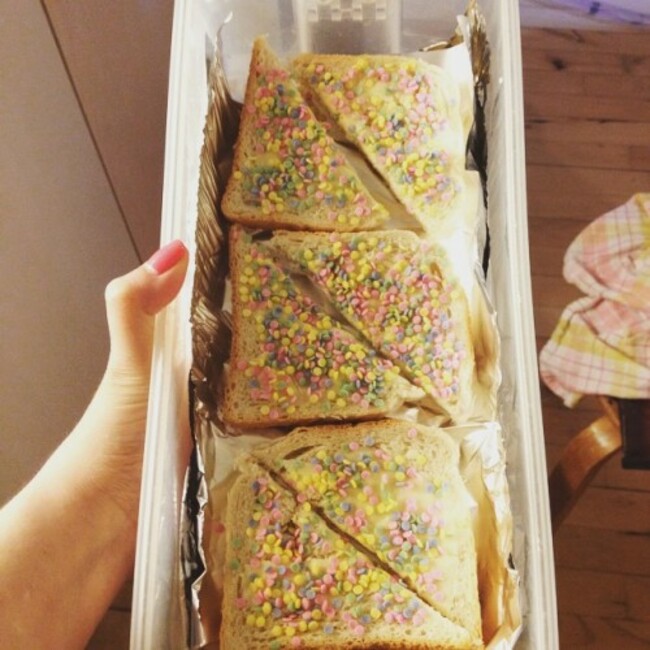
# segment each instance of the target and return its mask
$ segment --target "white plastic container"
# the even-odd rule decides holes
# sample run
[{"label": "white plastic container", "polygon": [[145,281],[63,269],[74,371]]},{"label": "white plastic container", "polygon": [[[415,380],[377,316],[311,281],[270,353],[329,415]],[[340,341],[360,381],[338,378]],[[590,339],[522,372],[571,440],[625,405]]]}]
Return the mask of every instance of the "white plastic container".
[{"label": "white plastic container", "polygon": [[[505,431],[515,532],[513,557],[522,580],[524,627],[516,648],[551,650],[558,647],[554,568],[531,294],[528,244],[519,16],[516,0],[489,0],[482,4],[491,51],[491,82],[487,101],[489,221],[491,236],[491,259],[487,283],[497,314],[501,338],[503,383],[500,392],[500,418]],[[135,576],[131,637],[131,650],[157,650],[186,648],[179,562],[180,499],[186,462],[180,442],[188,433],[187,380],[191,360],[190,303],[192,279],[190,272],[179,300],[157,321]],[[176,0],[172,40],[162,222],[162,241],[178,237],[193,244],[199,164],[207,102],[207,57],[217,30],[232,10],[237,17],[223,32],[228,76],[245,81],[252,37],[267,31],[271,45],[282,55],[297,37],[297,29],[287,30],[287,12],[291,13],[291,0],[238,0]],[[465,11],[465,1],[403,0],[401,46],[405,50],[426,40],[447,39],[455,25],[455,16]]]}]

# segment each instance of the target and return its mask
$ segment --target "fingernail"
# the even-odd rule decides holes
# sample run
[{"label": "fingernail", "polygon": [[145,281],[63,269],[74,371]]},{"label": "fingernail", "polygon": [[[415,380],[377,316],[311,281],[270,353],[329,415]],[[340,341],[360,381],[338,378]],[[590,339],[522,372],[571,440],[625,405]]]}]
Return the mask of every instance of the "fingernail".
[{"label": "fingernail", "polygon": [[161,275],[171,269],[178,264],[187,252],[185,245],[179,240],[175,240],[162,247],[152,255],[146,263],[146,266],[150,268],[156,274]]}]

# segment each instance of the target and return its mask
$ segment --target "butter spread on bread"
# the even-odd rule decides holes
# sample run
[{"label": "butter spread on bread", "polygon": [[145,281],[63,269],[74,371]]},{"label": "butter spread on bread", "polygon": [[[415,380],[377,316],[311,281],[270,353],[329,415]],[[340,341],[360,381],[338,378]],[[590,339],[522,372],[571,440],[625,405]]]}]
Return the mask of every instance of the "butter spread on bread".
[{"label": "butter spread on bread", "polygon": [[329,426],[297,429],[284,438],[263,449],[259,459],[280,476],[299,498],[308,502],[339,530],[392,570],[421,598],[446,618],[467,630],[478,644],[481,634],[481,616],[478,595],[477,559],[467,492],[459,472],[459,454],[457,446],[444,431],[399,420],[385,420],[345,426]]}]

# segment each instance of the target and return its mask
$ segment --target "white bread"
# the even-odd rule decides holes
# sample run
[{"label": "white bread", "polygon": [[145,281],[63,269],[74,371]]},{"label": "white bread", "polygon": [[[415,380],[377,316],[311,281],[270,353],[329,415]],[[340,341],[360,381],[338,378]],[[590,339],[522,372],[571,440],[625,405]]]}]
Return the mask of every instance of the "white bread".
[{"label": "white bread", "polygon": [[232,170],[222,202],[223,213],[231,220],[254,227],[337,231],[375,228],[388,218],[387,210],[374,200],[346,159],[341,148],[337,146],[302,98],[298,86],[282,66],[263,38],[257,38],[254,44],[244,104]]},{"label": "white bread", "polygon": [[229,366],[226,378],[222,411],[223,420],[234,427],[261,428],[327,421],[364,419],[386,415],[406,401],[413,402],[424,397],[423,391],[400,376],[397,368],[336,322],[297,286],[288,273],[275,263],[264,242],[255,242],[242,228],[232,227],[230,237],[230,263],[233,299],[233,333]]},{"label": "white bread", "polygon": [[359,148],[410,213],[418,219],[427,232],[436,234],[458,228],[474,227],[475,218],[472,210],[453,210],[462,200],[467,181],[465,171],[465,136],[460,110],[460,94],[457,86],[443,69],[418,59],[399,56],[377,55],[358,56],[315,54],[298,55],[292,64],[292,70],[312,102],[317,113],[335,123],[345,134],[346,139]]},{"label": "white bread", "polygon": [[401,582],[332,530],[307,503],[302,503],[260,468],[248,462],[229,492],[226,522],[226,552],[220,650],[277,650],[291,647],[360,650],[460,650],[472,647],[468,632],[447,620],[414,594]]},{"label": "white bread", "polygon": [[334,526],[401,578],[411,590],[446,618],[468,631],[476,647],[481,647],[481,615],[478,593],[477,560],[467,493],[458,468],[458,448],[444,431],[398,420],[385,420],[354,425],[302,428],[260,450],[258,459],[281,478],[301,500],[306,500]]},{"label": "white bread", "polygon": [[395,363],[406,377],[426,392],[434,409],[446,414],[455,422],[460,422],[471,413],[471,403],[476,386],[476,375],[468,305],[464,292],[453,276],[443,249],[420,239],[408,230],[352,233],[301,233],[277,232],[269,242],[275,254],[287,262],[293,270],[305,274],[329,296],[335,308],[381,354]]}]

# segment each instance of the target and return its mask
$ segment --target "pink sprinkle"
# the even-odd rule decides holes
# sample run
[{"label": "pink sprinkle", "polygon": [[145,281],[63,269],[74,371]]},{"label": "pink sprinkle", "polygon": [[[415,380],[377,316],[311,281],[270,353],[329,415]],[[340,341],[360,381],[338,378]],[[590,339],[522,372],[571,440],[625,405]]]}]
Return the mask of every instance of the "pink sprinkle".
[{"label": "pink sprinkle", "polygon": [[353,441],[349,443],[349,448],[351,451],[355,451],[359,449],[359,444],[355,441]]},{"label": "pink sprinkle", "polygon": [[417,437],[417,429],[414,427],[408,430],[407,436],[412,439],[416,437]]}]

